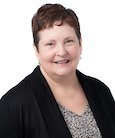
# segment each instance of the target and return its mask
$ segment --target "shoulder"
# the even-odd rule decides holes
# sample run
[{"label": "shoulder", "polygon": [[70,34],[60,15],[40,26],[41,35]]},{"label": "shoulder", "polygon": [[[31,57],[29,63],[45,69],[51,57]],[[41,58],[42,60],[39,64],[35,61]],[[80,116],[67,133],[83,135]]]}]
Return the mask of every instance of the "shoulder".
[{"label": "shoulder", "polygon": [[85,74],[80,72],[79,70],[78,72],[78,76],[82,82],[83,84],[84,85],[90,89],[92,93],[94,93],[96,99],[97,97],[99,101],[99,99],[102,101],[106,103],[109,103],[107,102],[114,104],[115,107],[115,102],[112,94],[109,87],[103,82],[100,80],[96,78]]},{"label": "shoulder", "polygon": [[36,67],[33,71],[32,73],[27,76],[15,86],[9,90],[6,94],[4,94],[0,100],[0,106],[4,104],[6,105],[6,104],[12,107],[13,109],[13,107],[16,108],[20,106],[28,106],[34,103],[35,101],[36,103],[36,98],[34,93],[33,91],[37,89],[38,90],[39,93],[40,89],[39,91],[38,89],[42,87],[45,87],[41,85],[40,73],[39,72],[39,67]]},{"label": "shoulder", "polygon": [[4,103],[5,105],[8,104],[13,107],[26,102],[28,101],[30,96],[29,97],[30,93],[30,90],[29,90],[27,78],[24,78],[22,81],[12,88],[7,92],[5,92],[7,93],[3,95],[0,101],[0,104]]},{"label": "shoulder", "polygon": [[96,89],[102,89],[109,90],[109,87],[103,82],[97,78],[87,75],[77,70],[77,75],[78,77],[82,82],[87,84],[88,86],[93,87]]},{"label": "shoulder", "polygon": [[109,87],[102,81],[101,80],[91,76],[85,75],[85,77],[87,81],[87,83],[91,84],[91,86],[96,88],[97,89],[101,89],[105,90],[110,91]]},{"label": "shoulder", "polygon": [[[36,71],[34,71],[28,75],[17,84],[13,87],[7,92],[2,96],[1,100],[5,100],[8,101],[6,100],[10,101],[10,99],[15,101],[16,99],[16,101],[21,100],[23,100],[24,97],[24,100],[27,100],[28,94],[29,96],[31,92],[30,85],[30,80],[34,78],[35,78],[36,75],[34,72]],[[33,75],[34,73],[35,75]]]},{"label": "shoulder", "polygon": [[113,99],[113,97],[109,87],[102,81],[97,78],[90,76],[80,72],[81,71],[77,71],[78,78],[79,78],[83,85],[84,85],[92,90],[92,92],[96,93],[97,96],[104,97],[108,97]]}]

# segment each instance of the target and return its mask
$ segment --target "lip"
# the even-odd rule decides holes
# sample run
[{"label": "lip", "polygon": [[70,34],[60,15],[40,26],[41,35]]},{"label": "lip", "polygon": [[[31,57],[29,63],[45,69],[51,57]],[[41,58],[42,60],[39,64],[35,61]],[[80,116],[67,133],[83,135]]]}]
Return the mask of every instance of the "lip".
[{"label": "lip", "polygon": [[68,60],[59,60],[54,62],[54,63],[59,64],[64,64],[69,62],[71,60],[66,59]]}]

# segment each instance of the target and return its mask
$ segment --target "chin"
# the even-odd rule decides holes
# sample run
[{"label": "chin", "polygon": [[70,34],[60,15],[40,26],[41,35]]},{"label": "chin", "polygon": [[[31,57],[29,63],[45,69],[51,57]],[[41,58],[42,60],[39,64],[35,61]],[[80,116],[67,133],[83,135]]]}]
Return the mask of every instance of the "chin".
[{"label": "chin", "polygon": [[62,77],[67,76],[73,74],[73,70],[69,71],[71,70],[59,70],[55,72],[56,75]]}]

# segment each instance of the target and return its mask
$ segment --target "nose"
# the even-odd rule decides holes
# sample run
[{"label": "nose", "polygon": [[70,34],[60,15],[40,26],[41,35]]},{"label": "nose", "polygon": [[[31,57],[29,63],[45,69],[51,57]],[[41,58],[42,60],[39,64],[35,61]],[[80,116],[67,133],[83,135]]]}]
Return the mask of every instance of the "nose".
[{"label": "nose", "polygon": [[60,56],[65,56],[67,53],[66,47],[65,47],[62,45],[58,45],[57,48],[57,55]]}]

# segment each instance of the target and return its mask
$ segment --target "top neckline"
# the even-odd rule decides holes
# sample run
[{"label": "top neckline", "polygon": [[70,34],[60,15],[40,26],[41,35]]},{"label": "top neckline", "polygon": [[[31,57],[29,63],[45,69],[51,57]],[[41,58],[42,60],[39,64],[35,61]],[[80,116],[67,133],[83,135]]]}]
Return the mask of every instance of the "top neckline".
[{"label": "top neckline", "polygon": [[89,110],[90,109],[91,111],[89,104],[86,105],[84,111],[80,114],[78,114],[72,111],[63,105],[59,103],[58,104],[59,108],[63,110],[63,109],[70,113],[70,114],[74,114],[72,115],[79,117],[83,117]]}]

